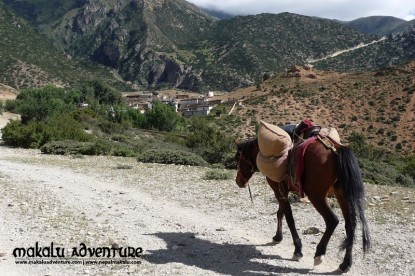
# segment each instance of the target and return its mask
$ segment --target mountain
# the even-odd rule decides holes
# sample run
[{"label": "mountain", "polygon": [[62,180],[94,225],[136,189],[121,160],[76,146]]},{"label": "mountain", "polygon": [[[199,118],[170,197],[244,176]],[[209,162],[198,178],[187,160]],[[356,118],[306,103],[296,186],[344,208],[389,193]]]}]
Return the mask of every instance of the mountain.
[{"label": "mountain", "polygon": [[84,80],[105,78],[108,84],[112,84],[119,88],[125,88],[124,82],[116,79],[108,69],[91,64],[85,65],[73,60],[62,51],[57,48],[52,40],[34,30],[28,22],[17,16],[0,1],[0,82],[18,89],[29,87],[37,87],[52,83],[62,86],[72,86]]},{"label": "mountain", "polygon": [[202,10],[214,17],[220,19],[229,19],[234,17],[236,16],[228,13],[213,9],[206,8],[202,8]]},{"label": "mountain", "polygon": [[[261,80],[254,76],[262,77],[266,72],[274,73],[282,71],[294,64],[305,64],[309,58],[318,58],[334,51],[351,47],[363,42],[369,42],[376,36],[365,35],[330,20],[287,13],[279,14],[263,14],[251,16],[238,16],[228,20],[217,21],[203,43],[209,45],[210,58],[214,67],[209,70],[210,74],[224,85],[232,83],[231,87],[245,86]],[[222,72],[230,72],[226,75]]]},{"label": "mountain", "polygon": [[352,72],[372,70],[378,68],[401,64],[407,61],[415,60],[415,25],[414,27],[410,27],[403,32],[396,33],[389,35],[385,39],[367,46],[359,48],[349,52],[344,53],[335,57],[323,60],[314,64],[316,67],[322,70],[332,70],[344,72]]},{"label": "mountain", "polygon": [[348,26],[363,33],[379,35],[388,35],[393,33],[398,32],[403,30],[411,25],[411,23],[405,20],[398,18],[390,16],[372,16],[368,17],[359,18],[355,20],[347,22],[343,22]]},{"label": "mountain", "polygon": [[225,20],[218,20],[195,6],[183,0],[68,0],[27,0],[15,1],[5,0],[15,12],[24,18],[73,58],[85,62],[97,62],[113,69],[125,80],[140,86],[169,86],[198,91],[209,89],[230,90],[261,81],[264,73],[274,74],[294,64],[303,64],[310,58],[318,58],[339,50],[374,40],[375,36],[360,33],[334,21],[287,13],[250,16],[240,16]]},{"label": "mountain", "polygon": [[[39,1],[23,0],[19,6],[12,5],[16,12],[30,21],[41,31],[72,56],[84,61],[94,61],[116,70],[127,81],[131,81],[137,84],[153,85],[159,83],[165,83],[184,88],[192,89],[197,83],[197,77],[188,65],[181,62],[173,57],[179,47],[188,44],[189,40],[200,35],[215,19],[194,6],[183,0],[168,1],[162,0],[128,0],[114,1],[110,0],[80,1],[72,1],[64,7],[60,6],[55,20],[39,18],[39,15],[47,14],[51,6],[66,2],[55,0],[51,2],[40,0]],[[37,13],[29,13],[24,9],[25,3],[36,5]]]},{"label": "mountain", "polygon": [[[208,89],[227,90],[248,86],[262,81],[263,76],[276,74],[295,64],[304,64],[311,59],[318,59],[330,54],[379,39],[376,35],[364,34],[336,21],[288,13],[241,16],[220,20],[184,0],[36,0],[24,0],[18,1],[4,0],[19,16],[14,14],[2,4],[0,10],[5,16],[0,25],[5,33],[0,49],[2,68],[0,81],[17,88],[21,86],[22,78],[25,86],[35,85],[39,79],[46,79],[50,82],[64,83],[87,76],[101,75],[113,81],[115,76],[136,86],[148,87],[168,86],[197,91],[203,91]],[[402,33],[390,35],[383,41],[316,63],[317,67],[321,69],[348,71],[361,71],[399,63],[414,59],[412,27]],[[388,33],[413,23],[390,17],[369,17],[350,22],[346,25],[373,33]],[[89,69],[77,69],[86,64],[92,64],[95,72]],[[104,70],[94,65],[97,63],[110,69]],[[28,72],[32,75],[21,76],[22,72]],[[14,32],[17,23],[20,27],[18,32]]]}]

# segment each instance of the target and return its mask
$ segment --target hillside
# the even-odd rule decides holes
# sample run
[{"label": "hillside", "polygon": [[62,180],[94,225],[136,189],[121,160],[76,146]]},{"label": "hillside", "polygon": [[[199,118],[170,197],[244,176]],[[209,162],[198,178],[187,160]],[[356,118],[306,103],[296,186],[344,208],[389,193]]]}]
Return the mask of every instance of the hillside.
[{"label": "hillside", "polygon": [[315,63],[315,67],[324,70],[329,70],[345,72],[352,72],[372,70],[378,68],[401,64],[406,62],[415,60],[415,26],[406,29],[406,31],[390,35],[383,41],[364,47]]},{"label": "hillside", "polygon": [[355,20],[347,22],[343,22],[348,26],[360,32],[370,34],[381,35],[388,35],[397,32],[402,31],[410,26],[415,23],[415,22],[409,22],[405,20],[398,18],[390,16],[371,16],[367,17],[359,18]]},{"label": "hillside", "polygon": [[[308,58],[318,58],[334,51],[351,47],[363,42],[370,42],[374,37],[359,33],[331,20],[321,19],[288,13],[279,14],[263,14],[252,16],[240,16],[227,20],[222,20],[217,22],[207,37],[198,48],[206,48],[204,54],[194,61],[198,64],[196,68],[209,65],[208,70],[209,74],[202,74],[203,79],[213,78],[228,89],[250,85],[262,81],[262,76],[267,72],[271,74],[280,72],[294,64],[305,64]],[[304,29],[309,30],[304,33]]]},{"label": "hillside", "polygon": [[53,41],[35,31],[26,21],[17,16],[0,1],[0,82],[8,85],[16,89],[21,89],[27,87],[39,87],[50,83],[60,86],[71,86],[84,80],[93,79],[104,79],[109,83],[119,87],[126,87],[123,83],[116,79],[108,69],[101,68],[96,65],[90,64],[84,65],[74,60],[56,47]]},{"label": "hillside", "polygon": [[[87,62],[94,61],[116,70],[123,79],[140,86],[169,86],[198,91],[204,91],[208,89],[223,90],[231,90],[261,81],[264,72],[277,73],[294,64],[303,64],[308,59],[318,58],[337,51],[374,40],[376,36],[359,33],[335,21],[287,13],[250,16],[241,16],[225,20],[218,20],[195,6],[183,0],[133,0],[112,1],[108,0],[86,1],[61,1],[22,0],[18,2],[7,1],[16,13],[26,18],[35,27],[75,59]],[[56,11],[50,19],[43,17],[56,5]],[[25,3],[33,6],[32,12],[25,8]]]},{"label": "hillside", "polygon": [[282,74],[273,78],[262,84],[260,91],[254,87],[235,91],[226,95],[226,99],[242,99],[242,103],[226,121],[222,126],[222,129],[235,130],[239,133],[239,137],[253,136],[258,122],[262,120],[276,124],[298,123],[302,118],[310,118],[322,126],[331,126],[337,128],[343,141],[347,143],[347,138],[354,132],[361,133],[367,138],[367,142],[377,147],[393,152],[400,152],[406,155],[415,154],[415,61],[404,66],[387,68],[371,72],[347,74],[320,71],[315,69],[296,68],[286,74]]},{"label": "hillside", "polygon": [[[133,82],[140,85],[156,85],[160,83],[187,89],[194,90],[198,83],[197,77],[189,66],[175,59],[173,54],[177,51],[178,47],[185,45],[202,31],[215,19],[183,0],[167,1],[162,0],[156,1],[141,0],[133,1],[126,0],[118,1],[98,0],[100,1],[86,1],[77,8],[69,10],[54,22],[43,22],[47,25],[37,26],[42,32],[53,40],[68,53],[79,60],[87,61],[94,61],[118,71],[124,80]],[[44,3],[35,3],[41,8],[48,9],[48,5],[40,5]],[[25,15],[19,8],[15,10],[19,13]],[[32,15],[36,17],[30,21],[37,21],[36,15]]]}]

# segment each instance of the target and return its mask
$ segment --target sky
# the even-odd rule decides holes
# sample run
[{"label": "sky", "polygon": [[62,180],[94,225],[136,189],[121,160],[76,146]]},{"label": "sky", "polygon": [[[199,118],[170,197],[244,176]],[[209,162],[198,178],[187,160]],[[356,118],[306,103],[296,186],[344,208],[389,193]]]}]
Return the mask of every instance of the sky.
[{"label": "sky", "polygon": [[378,15],[385,16],[392,16],[406,20],[410,20],[415,19],[415,0],[185,0],[200,7],[207,8],[213,8],[234,15],[243,15],[263,13],[275,13],[287,12],[310,16],[315,16],[330,19],[335,19],[348,21],[363,17]]}]

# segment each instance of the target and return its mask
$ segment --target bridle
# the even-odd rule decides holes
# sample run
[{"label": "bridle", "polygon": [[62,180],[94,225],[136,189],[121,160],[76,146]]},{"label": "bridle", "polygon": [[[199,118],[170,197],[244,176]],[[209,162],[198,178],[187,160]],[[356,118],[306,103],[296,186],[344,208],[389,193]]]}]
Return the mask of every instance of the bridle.
[{"label": "bridle", "polygon": [[[240,151],[239,152],[239,160],[237,164],[237,167],[238,173],[241,177],[244,182],[244,183],[248,183],[248,182],[250,178],[254,172],[258,171],[258,169],[255,163],[245,157],[244,157],[243,153],[245,146],[246,145],[242,145],[242,147]],[[240,168],[241,160],[251,166],[251,176],[247,177],[245,176],[243,172]],[[256,147],[258,146],[254,143],[253,146]]]}]

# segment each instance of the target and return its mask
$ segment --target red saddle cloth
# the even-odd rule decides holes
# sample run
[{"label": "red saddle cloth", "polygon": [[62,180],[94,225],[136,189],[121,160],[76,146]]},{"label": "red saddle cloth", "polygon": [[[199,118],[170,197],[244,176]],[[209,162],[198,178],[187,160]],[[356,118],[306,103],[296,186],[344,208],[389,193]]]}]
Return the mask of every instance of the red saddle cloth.
[{"label": "red saddle cloth", "polygon": [[290,154],[289,169],[289,186],[292,191],[298,192],[302,199],[304,197],[303,184],[302,182],[304,166],[304,155],[306,150],[308,146],[317,140],[317,136],[313,136],[296,145],[292,150]]}]

